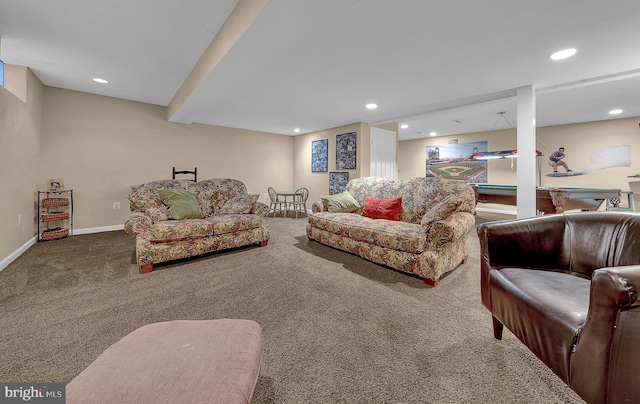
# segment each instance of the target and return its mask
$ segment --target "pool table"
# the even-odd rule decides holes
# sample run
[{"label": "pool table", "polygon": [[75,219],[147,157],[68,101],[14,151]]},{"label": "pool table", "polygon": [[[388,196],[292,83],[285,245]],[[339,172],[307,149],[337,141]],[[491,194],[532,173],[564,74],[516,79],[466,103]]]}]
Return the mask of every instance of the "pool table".
[{"label": "pool table", "polygon": [[[573,188],[563,187],[536,187],[536,207],[538,211],[545,214],[556,213],[561,213],[565,210],[577,209],[586,210],[597,210],[600,205],[608,198],[620,198],[620,189]],[[491,203],[511,205],[516,205],[516,195],[517,189],[515,185],[498,185],[479,183],[471,184],[476,196],[476,203]]]}]

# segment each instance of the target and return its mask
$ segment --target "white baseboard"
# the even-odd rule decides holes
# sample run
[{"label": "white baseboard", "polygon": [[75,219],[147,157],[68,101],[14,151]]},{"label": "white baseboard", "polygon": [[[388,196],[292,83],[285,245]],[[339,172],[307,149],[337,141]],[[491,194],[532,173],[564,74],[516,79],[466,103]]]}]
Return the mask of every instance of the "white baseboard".
[{"label": "white baseboard", "polygon": [[34,236],[33,238],[29,240],[15,251],[1,261],[0,262],[0,271],[4,270],[6,267],[21,255],[37,242],[37,237]]},{"label": "white baseboard", "polygon": [[117,225],[97,227],[80,229],[74,229],[73,231],[73,235],[77,235],[97,233],[103,232],[124,230],[124,226],[122,223],[121,225]]},{"label": "white baseboard", "polygon": [[[4,259],[0,261],[0,271],[4,270],[6,267],[21,255],[37,242],[37,237],[35,236],[28,241],[19,248]],[[111,225],[113,226],[93,227],[94,228],[74,229],[73,231],[73,235],[79,235],[95,233],[111,231],[118,231],[124,229],[124,225]]]},{"label": "white baseboard", "polygon": [[510,215],[517,216],[517,211],[505,210],[476,207],[476,211],[481,212],[492,213]]}]

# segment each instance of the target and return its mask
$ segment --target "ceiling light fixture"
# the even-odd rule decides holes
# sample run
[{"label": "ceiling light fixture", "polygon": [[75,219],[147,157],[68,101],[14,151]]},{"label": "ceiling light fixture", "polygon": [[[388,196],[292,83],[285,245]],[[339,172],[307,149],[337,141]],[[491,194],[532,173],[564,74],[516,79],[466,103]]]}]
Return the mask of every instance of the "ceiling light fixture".
[{"label": "ceiling light fixture", "polygon": [[403,129],[407,129],[409,127],[408,124],[402,124],[401,127]]},{"label": "ceiling light fixture", "polygon": [[294,132],[299,133],[300,131],[300,129],[299,128],[295,128],[294,131]]},{"label": "ceiling light fixture", "polygon": [[107,80],[100,78],[93,78],[93,81],[101,84],[107,84],[108,82]]},{"label": "ceiling light fixture", "polygon": [[553,53],[550,57],[550,59],[555,60],[560,60],[568,58],[576,54],[576,49],[570,48],[571,49],[566,49]]},{"label": "ceiling light fixture", "polygon": [[493,130],[495,130],[496,127],[501,118],[502,119],[508,124],[510,128],[514,128],[513,126],[507,118],[505,117],[506,111],[501,111],[497,113],[499,115],[492,129]]},{"label": "ceiling light fixture", "polygon": [[609,114],[614,115],[620,114],[624,111],[620,109],[614,109],[610,111],[609,110]]},{"label": "ceiling light fixture", "polygon": [[377,108],[378,106],[377,104],[373,103],[369,103],[365,105],[366,108],[372,110]]},{"label": "ceiling light fixture", "polygon": [[432,136],[432,137],[437,135],[437,133],[435,132],[430,132],[429,135]]}]

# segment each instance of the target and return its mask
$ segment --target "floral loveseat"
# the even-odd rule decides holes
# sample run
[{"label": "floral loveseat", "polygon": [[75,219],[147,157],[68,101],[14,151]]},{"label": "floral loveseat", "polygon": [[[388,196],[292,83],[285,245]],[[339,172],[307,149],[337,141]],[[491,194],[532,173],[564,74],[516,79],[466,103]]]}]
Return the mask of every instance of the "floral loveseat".
[{"label": "floral loveseat", "polygon": [[383,199],[402,197],[399,220],[374,219],[361,215],[362,208],[350,213],[329,211],[326,202],[314,202],[307,226],[308,238],[338,249],[350,252],[377,263],[422,277],[427,284],[435,286],[443,274],[454,269],[468,258],[467,234],[475,226],[475,199],[473,189],[467,183],[435,178],[416,177],[400,180],[392,180],[375,177],[352,179],[346,186],[346,192],[352,196],[360,207],[364,207],[368,197]]},{"label": "floral loveseat", "polygon": [[[257,201],[258,195],[248,195],[245,184],[239,180],[217,178],[196,182],[185,180],[161,180],[149,182],[136,187],[129,196],[131,213],[124,224],[125,232],[136,235],[136,257],[141,273],[152,272],[154,264],[203,254],[209,252],[256,244],[266,246],[269,238],[269,230],[263,219],[269,210],[267,205]],[[174,219],[174,215],[185,216],[182,212],[166,205],[162,199],[168,193],[184,193],[191,198],[195,197],[192,208],[198,211],[195,218]]]}]

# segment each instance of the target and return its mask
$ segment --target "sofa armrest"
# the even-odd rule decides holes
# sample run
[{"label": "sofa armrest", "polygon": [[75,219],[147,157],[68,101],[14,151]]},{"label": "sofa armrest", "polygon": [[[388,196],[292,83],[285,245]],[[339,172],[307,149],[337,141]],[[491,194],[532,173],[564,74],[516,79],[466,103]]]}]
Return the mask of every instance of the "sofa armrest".
[{"label": "sofa armrest", "polygon": [[432,222],[428,228],[425,228],[428,243],[433,244],[437,246],[441,246],[467,236],[469,232],[474,227],[475,221],[473,214],[466,212],[455,212],[444,219]]},{"label": "sofa armrest", "polygon": [[258,203],[257,201],[252,209],[251,213],[264,217],[267,216],[268,213],[270,209],[269,210],[269,205],[266,204],[258,201]]},{"label": "sofa armrest", "polygon": [[127,218],[124,225],[124,229],[127,233],[132,234],[141,234],[148,230],[153,224],[153,221],[150,216],[144,213],[140,212],[132,212]]},{"label": "sofa armrest", "polygon": [[325,207],[324,203],[321,201],[317,201],[313,203],[311,207],[313,213],[316,213],[324,211],[328,210]]}]

